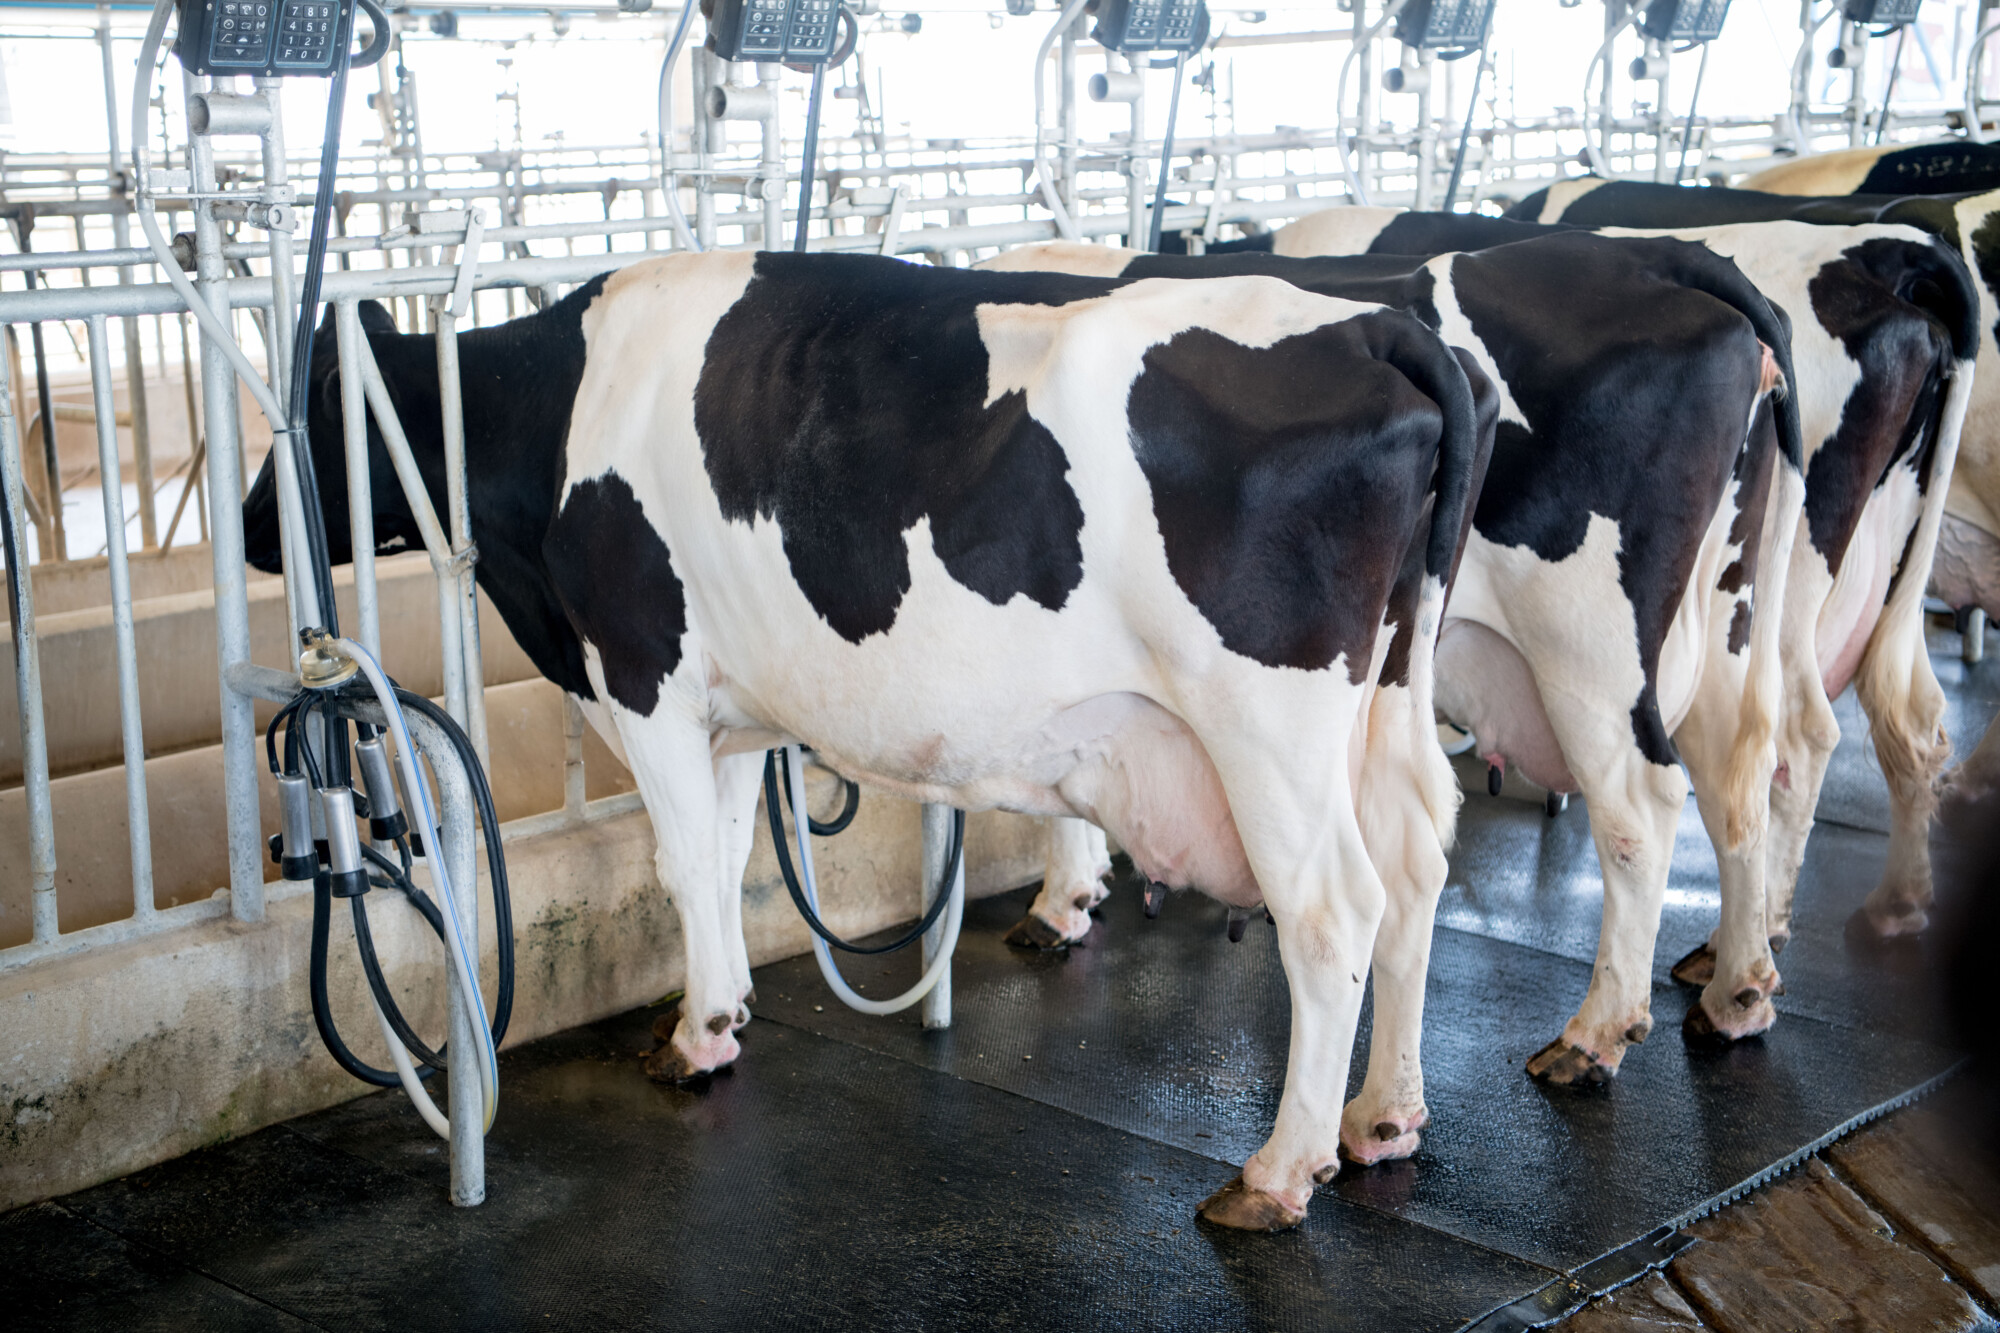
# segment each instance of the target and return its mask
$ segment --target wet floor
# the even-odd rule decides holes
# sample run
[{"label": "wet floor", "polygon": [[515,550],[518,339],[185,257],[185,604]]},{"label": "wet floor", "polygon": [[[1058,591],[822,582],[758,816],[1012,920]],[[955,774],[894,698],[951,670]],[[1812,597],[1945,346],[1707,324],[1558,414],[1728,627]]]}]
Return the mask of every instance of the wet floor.
[{"label": "wet floor", "polygon": [[[18,1328],[932,1329],[951,1326],[1452,1329],[1511,1303],[1644,1238],[1949,1069],[1923,947],[1889,958],[1852,951],[1841,928],[1882,870],[1887,813],[1853,710],[1809,856],[1777,1028],[1722,1053],[1684,1046],[1678,1021],[1691,999],[1665,972],[1715,919],[1716,867],[1691,805],[1683,822],[1656,966],[1655,1035],[1604,1090],[1546,1090],[1524,1077],[1522,1061],[1557,1033],[1587,986],[1599,912],[1597,870],[1581,802],[1551,820],[1534,804],[1469,795],[1441,916],[1427,1003],[1425,1056],[1432,1123],[1414,1160],[1344,1174],[1320,1190],[1304,1227],[1277,1238],[1215,1232],[1192,1211],[1267,1135],[1282,1086],[1289,1008],[1272,929],[1259,921],[1232,947],[1219,905],[1177,895],[1155,923],[1142,920],[1136,885],[1120,883],[1084,948],[1029,955],[1000,942],[1029,897],[1019,893],[969,906],[955,971],[956,1026],[925,1034],[912,1018],[868,1019],[838,1006],[806,957],[763,968],[740,1067],[696,1092],[651,1085],[638,1069],[656,1010],[640,1010],[517,1049],[502,1059],[502,1108],[488,1145],[489,1203],[471,1211],[447,1206],[445,1154],[398,1093],[379,1094],[0,1219],[0,1307]],[[1961,669],[1942,635],[1938,668],[1952,701],[1947,723],[1963,753],[2000,700],[2000,665]],[[915,960],[899,957],[850,969],[875,994],[907,985]]]}]

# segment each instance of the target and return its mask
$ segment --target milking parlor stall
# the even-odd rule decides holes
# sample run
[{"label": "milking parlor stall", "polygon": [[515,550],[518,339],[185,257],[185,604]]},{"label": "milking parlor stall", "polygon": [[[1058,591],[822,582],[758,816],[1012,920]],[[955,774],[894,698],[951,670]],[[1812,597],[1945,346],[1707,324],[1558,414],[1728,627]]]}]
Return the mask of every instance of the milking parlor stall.
[{"label": "milking parlor stall", "polygon": [[1994,1075],[2000,667],[1984,660],[2000,575],[2000,7],[1985,0],[976,0],[32,1],[0,4],[0,543],[7,593],[0,734],[0,1311],[8,1329],[1984,1329],[2000,1315],[2000,1085]]}]

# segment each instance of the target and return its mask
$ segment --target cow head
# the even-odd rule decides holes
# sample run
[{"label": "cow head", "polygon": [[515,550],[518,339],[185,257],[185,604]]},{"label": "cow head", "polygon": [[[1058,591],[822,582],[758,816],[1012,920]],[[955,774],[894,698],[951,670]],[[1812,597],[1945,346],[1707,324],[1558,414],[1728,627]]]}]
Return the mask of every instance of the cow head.
[{"label": "cow head", "polygon": [[[314,339],[308,406],[308,437],[324,515],[329,558],[335,566],[352,560],[341,389],[333,308],[329,307]],[[397,479],[389,454],[371,415],[367,428],[369,470],[376,554],[383,555],[421,547],[421,533]],[[243,504],[245,558],[250,566],[272,574],[281,570],[275,456],[267,456]],[[411,438],[412,452],[420,459],[441,457],[441,442],[426,438],[438,432],[434,413],[400,411],[398,415]],[[379,303],[364,300],[358,307],[362,329],[382,359],[381,335],[397,335],[392,317]],[[392,365],[383,366],[392,401],[398,397]]]}]

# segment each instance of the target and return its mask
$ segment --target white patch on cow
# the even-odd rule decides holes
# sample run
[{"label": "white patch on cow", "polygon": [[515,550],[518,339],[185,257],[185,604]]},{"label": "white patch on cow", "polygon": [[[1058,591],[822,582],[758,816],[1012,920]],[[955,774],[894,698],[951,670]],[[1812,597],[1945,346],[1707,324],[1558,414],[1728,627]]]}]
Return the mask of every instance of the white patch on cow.
[{"label": "white patch on cow", "polygon": [[1843,560],[1820,611],[1816,641],[1817,662],[1829,698],[1838,698],[1852,679],[1883,609],[1890,582],[1924,503],[1914,468],[1906,460],[1892,469],[1885,482],[1872,492],[1856,525]]},{"label": "white patch on cow", "polygon": [[1425,266],[1434,278],[1432,299],[1440,319],[1439,333],[1446,343],[1461,351],[1470,353],[1497,390],[1500,405],[1499,420],[1533,430],[1512,394],[1511,388],[1485,344],[1476,334],[1458,302],[1452,280],[1453,255],[1442,255],[1427,262]]},{"label": "white patch on cow", "polygon": [[1973,382],[1957,466],[1953,469],[1944,511],[2000,537],[2000,340],[1993,336],[2000,323],[2000,298],[1983,272],[1973,245],[1973,237],[2000,207],[2000,191],[1991,191],[1958,201],[1953,207],[1963,256],[1973,272],[1980,302],[1980,337],[1975,362],[1978,371]]},{"label": "white patch on cow", "polygon": [[1564,212],[1581,197],[1610,182],[1602,177],[1585,177],[1557,182],[1549,187],[1542,212],[1536,221],[1547,224],[1560,221]]},{"label": "white patch on cow", "polygon": [[1142,252],[1119,246],[1065,241],[1049,241],[1026,245],[1003,251],[974,265],[979,270],[1057,272],[1082,276],[1114,278],[1120,275],[1131,260]]},{"label": "white patch on cow", "polygon": [[1273,253],[1286,256],[1306,256],[1365,253],[1388,224],[1405,210],[1384,207],[1346,206],[1310,214],[1278,230],[1273,237]]}]

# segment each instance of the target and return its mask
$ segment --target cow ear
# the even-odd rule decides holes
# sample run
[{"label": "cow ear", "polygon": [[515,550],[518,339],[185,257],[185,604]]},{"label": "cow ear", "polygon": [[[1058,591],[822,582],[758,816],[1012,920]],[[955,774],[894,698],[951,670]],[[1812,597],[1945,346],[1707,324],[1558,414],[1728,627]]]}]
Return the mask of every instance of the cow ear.
[{"label": "cow ear", "polygon": [[393,317],[383,305],[373,300],[364,300],[357,304],[359,319],[362,329],[369,334],[397,332]]}]

